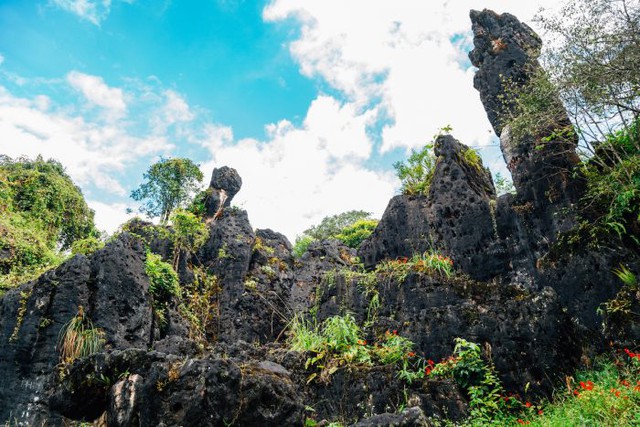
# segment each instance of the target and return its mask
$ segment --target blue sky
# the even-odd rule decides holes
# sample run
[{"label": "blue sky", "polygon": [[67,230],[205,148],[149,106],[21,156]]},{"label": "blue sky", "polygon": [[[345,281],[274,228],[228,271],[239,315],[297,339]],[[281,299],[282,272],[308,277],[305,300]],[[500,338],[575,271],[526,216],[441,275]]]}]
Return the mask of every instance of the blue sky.
[{"label": "blue sky", "polygon": [[112,232],[126,217],[125,210],[136,206],[127,196],[140,182],[144,170],[161,156],[187,156],[200,164],[207,178],[214,166],[228,165],[239,170],[245,184],[234,202],[247,210],[254,226],[283,232],[290,238],[328,215],[351,209],[366,209],[379,217],[399,186],[391,164],[404,157],[409,149],[421,147],[441,126],[453,125],[453,134],[464,143],[480,148],[486,162],[495,170],[505,169],[498,152],[490,146],[496,142],[472,84],[473,70],[466,57],[471,41],[468,9],[488,7],[529,19],[542,3],[521,4],[506,0],[425,2],[421,0],[378,1],[290,0],[253,1],[245,0],[62,0],[6,1],[0,1],[0,152],[15,157],[20,155],[54,157],[63,163],[95,210],[98,226]]}]

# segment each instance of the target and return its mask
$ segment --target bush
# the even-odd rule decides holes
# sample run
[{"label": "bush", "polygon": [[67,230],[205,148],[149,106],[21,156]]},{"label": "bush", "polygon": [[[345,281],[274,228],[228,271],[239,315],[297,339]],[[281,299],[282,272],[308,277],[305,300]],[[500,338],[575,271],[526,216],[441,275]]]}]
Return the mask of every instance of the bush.
[{"label": "bush", "polygon": [[367,239],[373,232],[378,224],[378,220],[366,219],[364,220],[359,220],[352,224],[343,228],[341,232],[335,236],[339,240],[348,246],[355,249],[359,248],[363,241]]},{"label": "bush", "polygon": [[427,195],[428,193],[435,169],[436,159],[433,152],[433,144],[426,144],[420,151],[411,150],[411,154],[405,162],[398,162],[393,165],[396,170],[396,173],[401,182],[401,193],[407,195]]},{"label": "bush", "polygon": [[104,242],[96,237],[91,236],[84,239],[78,240],[74,242],[71,247],[71,253],[75,255],[76,254],[82,254],[86,256],[91,254],[105,246]]}]

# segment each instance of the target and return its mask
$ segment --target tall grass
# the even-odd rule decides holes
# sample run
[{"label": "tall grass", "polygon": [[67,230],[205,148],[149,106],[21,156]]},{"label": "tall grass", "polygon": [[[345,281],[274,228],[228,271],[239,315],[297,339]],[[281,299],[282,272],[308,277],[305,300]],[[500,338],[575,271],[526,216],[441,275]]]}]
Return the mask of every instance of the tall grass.
[{"label": "tall grass", "polygon": [[85,314],[82,306],[79,306],[77,315],[67,322],[62,328],[59,335],[58,344],[58,348],[61,362],[67,364],[72,363],[75,359],[85,357],[98,352],[102,350],[105,342],[104,337],[104,331],[94,327],[92,323]]}]

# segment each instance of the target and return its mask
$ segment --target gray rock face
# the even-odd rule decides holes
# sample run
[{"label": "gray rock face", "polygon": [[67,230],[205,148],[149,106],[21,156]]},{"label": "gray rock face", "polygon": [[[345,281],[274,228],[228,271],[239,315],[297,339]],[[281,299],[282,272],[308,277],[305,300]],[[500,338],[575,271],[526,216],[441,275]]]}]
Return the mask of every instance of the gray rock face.
[{"label": "gray rock face", "polygon": [[372,267],[384,258],[410,257],[415,254],[435,250],[451,257],[461,270],[477,279],[484,280],[506,271],[508,261],[504,255],[505,249],[499,241],[496,220],[496,196],[490,173],[482,164],[480,158],[450,135],[438,137],[434,147],[437,158],[434,174],[428,196],[397,196],[391,201],[372,237],[364,242],[358,252],[366,267]]},{"label": "gray rock face", "polygon": [[233,198],[239,191],[242,185],[242,180],[235,169],[225,166],[214,169],[212,175],[209,188],[211,192],[205,201],[205,208],[207,216],[213,217],[221,207],[229,207]]},{"label": "gray rock face", "polygon": [[[541,69],[537,59],[540,53],[541,41],[532,29],[508,13],[500,15],[488,10],[470,12],[474,37],[474,49],[469,55],[470,60],[478,69],[474,77],[474,86],[479,92],[488,118],[501,141],[501,148],[521,203],[531,202],[535,208],[544,209],[551,203],[568,209],[580,196],[582,187],[580,181],[574,178],[579,159],[575,151],[577,140],[553,137],[557,129],[572,128],[571,123],[566,113],[559,116],[549,128],[524,137],[520,140],[513,139],[507,125],[509,115],[505,113],[513,108],[506,100],[513,98],[514,94],[509,92],[504,82],[511,82],[514,88],[521,87],[527,83],[532,73]],[[554,99],[555,104],[562,105],[558,99]]]},{"label": "gray rock face", "polygon": [[89,258],[79,255],[71,259],[58,268],[46,273],[36,281],[28,283],[7,293],[0,302],[0,342],[4,343],[0,356],[0,375],[5,386],[0,391],[0,419],[8,420],[11,416],[28,425],[37,425],[50,418],[46,394],[46,385],[60,360],[58,343],[63,326],[78,313],[80,306],[96,328],[101,328],[105,334],[106,346],[110,348],[146,348],[153,343],[154,329],[148,279],[144,273],[144,251],[139,240],[124,235]]}]

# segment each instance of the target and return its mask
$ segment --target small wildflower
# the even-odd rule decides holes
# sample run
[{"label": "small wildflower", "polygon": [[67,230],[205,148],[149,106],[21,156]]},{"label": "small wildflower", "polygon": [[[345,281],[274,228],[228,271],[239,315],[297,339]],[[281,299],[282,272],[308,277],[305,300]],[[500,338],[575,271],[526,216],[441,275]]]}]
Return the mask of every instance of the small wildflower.
[{"label": "small wildflower", "polygon": [[538,409],[538,415],[543,415],[544,413],[544,411],[540,409],[539,411]]},{"label": "small wildflower", "polygon": [[575,396],[579,396],[581,394],[576,390],[574,390],[573,393]]},{"label": "small wildflower", "polygon": [[[430,359],[428,359],[427,362],[428,365],[432,366],[434,365],[434,361]],[[640,385],[640,381],[639,380],[638,385]]]},{"label": "small wildflower", "polygon": [[397,330],[393,330],[393,335],[398,335],[398,334]]},{"label": "small wildflower", "polygon": [[425,370],[425,375],[427,375],[427,376],[431,374],[432,370],[430,367],[426,367]]},{"label": "small wildflower", "polygon": [[630,385],[629,381],[625,380],[621,380],[620,382],[623,386],[627,387],[631,386]]},{"label": "small wildflower", "polygon": [[417,354],[414,352],[410,352],[406,355],[409,357],[413,357]]},{"label": "small wildflower", "polygon": [[525,405],[528,409],[529,408],[533,405],[529,402],[526,402]]}]

